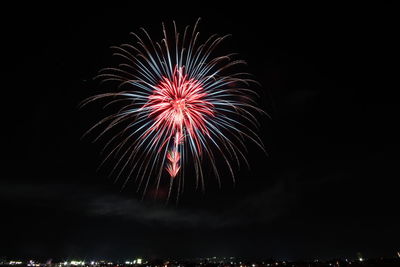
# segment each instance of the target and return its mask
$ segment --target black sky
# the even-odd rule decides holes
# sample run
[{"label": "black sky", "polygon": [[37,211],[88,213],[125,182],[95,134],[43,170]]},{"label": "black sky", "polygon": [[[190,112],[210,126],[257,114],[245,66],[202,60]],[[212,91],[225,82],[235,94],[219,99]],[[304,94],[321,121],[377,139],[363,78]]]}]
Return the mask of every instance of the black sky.
[{"label": "black sky", "polygon": [[[0,257],[107,258],[124,259],[136,256],[151,257],[237,256],[263,258],[300,259],[354,257],[360,252],[367,257],[392,256],[399,250],[399,188],[398,73],[396,11],[392,3],[371,5],[342,3],[291,5],[287,3],[245,6],[241,3],[217,6],[203,3],[169,4],[140,4],[132,2],[131,6],[110,2],[106,5],[15,5],[3,8],[2,25],[2,99],[2,173],[0,183],[1,232]],[[248,156],[252,168],[238,171],[238,181],[235,187],[227,176],[220,191],[212,176],[207,178],[207,190],[204,194],[187,188],[178,206],[138,201],[132,186],[120,193],[120,186],[107,177],[106,170],[95,171],[101,161],[101,144],[79,139],[89,126],[104,115],[98,106],[80,110],[76,107],[81,100],[105,89],[92,80],[98,70],[113,63],[110,46],[130,41],[129,32],[145,27],[156,37],[161,35],[161,22],[171,23],[174,19],[181,27],[195,22],[198,17],[202,17],[200,30],[203,35],[232,33],[234,37],[223,46],[229,51],[237,51],[248,63],[248,69],[262,85],[260,104],[273,118],[262,117],[260,135],[266,145],[269,157],[251,146]]]}]

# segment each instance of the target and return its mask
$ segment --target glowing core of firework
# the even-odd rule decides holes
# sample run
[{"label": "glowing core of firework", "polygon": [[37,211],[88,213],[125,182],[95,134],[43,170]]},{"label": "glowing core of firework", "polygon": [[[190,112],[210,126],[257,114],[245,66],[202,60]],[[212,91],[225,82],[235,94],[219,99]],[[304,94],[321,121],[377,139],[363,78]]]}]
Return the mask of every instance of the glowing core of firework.
[{"label": "glowing core of firework", "polygon": [[184,73],[184,67],[179,68],[175,67],[173,74],[172,79],[165,77],[148,98],[148,102],[142,108],[150,110],[149,117],[155,117],[156,124],[148,129],[146,135],[157,130],[160,139],[166,133],[166,137],[164,144],[168,145],[170,140],[174,138],[173,146],[169,152],[167,158],[169,162],[166,168],[171,177],[174,178],[178,173],[180,169],[179,163],[180,157],[180,144],[184,143],[187,135],[196,145],[201,155],[201,143],[199,133],[209,135],[206,125],[207,118],[213,116],[213,105],[205,99],[206,95],[201,84],[194,79],[189,79]]}]

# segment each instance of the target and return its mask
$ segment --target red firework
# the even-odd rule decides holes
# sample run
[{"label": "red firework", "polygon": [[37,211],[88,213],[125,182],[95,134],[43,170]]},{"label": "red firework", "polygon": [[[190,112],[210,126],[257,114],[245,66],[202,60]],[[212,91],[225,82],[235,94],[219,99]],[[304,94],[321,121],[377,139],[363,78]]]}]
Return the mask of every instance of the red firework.
[{"label": "red firework", "polygon": [[107,104],[126,102],[119,111],[106,117],[90,129],[88,132],[101,125],[107,125],[95,140],[119,126],[124,128],[112,137],[105,147],[108,153],[104,161],[113,156],[118,158],[112,173],[119,168],[116,180],[124,173],[127,177],[125,185],[135,171],[139,190],[145,194],[150,181],[155,177],[155,190],[159,188],[163,170],[169,175],[169,196],[175,183],[178,194],[183,190],[184,166],[190,162],[196,174],[196,186],[200,185],[204,189],[202,161],[207,160],[219,182],[216,156],[225,163],[234,178],[231,161],[235,161],[239,166],[240,158],[248,164],[245,156],[246,146],[243,139],[250,139],[263,149],[261,140],[253,130],[258,124],[254,112],[264,112],[256,106],[253,97],[257,94],[248,87],[253,80],[248,78],[248,73],[230,71],[232,67],[245,63],[241,60],[231,60],[236,54],[229,54],[221,56],[213,56],[214,50],[227,36],[220,37],[213,35],[199,45],[198,21],[190,32],[187,26],[181,36],[178,32],[174,22],[174,38],[169,37],[163,24],[163,37],[161,42],[154,42],[143,28],[143,36],[133,34],[137,40],[136,45],[124,44],[114,47],[115,54],[124,61],[116,67],[103,69],[97,77],[105,81],[117,81],[120,87],[129,87],[125,91],[100,94],[87,99],[83,104],[105,98],[114,98]]},{"label": "red firework", "polygon": [[167,158],[170,162],[167,167],[168,172],[173,179],[180,170],[179,162],[180,158],[179,146],[187,136],[195,142],[199,155],[203,154],[198,132],[208,137],[209,133],[206,123],[206,119],[213,116],[213,104],[206,100],[207,93],[205,93],[201,84],[197,81],[193,79],[189,79],[184,73],[184,67],[179,69],[175,68],[171,80],[165,76],[160,83],[148,98],[148,103],[142,107],[150,110],[149,116],[154,119],[155,124],[146,130],[146,135],[152,132],[156,132],[158,139],[164,138],[162,146],[158,149],[162,150],[163,146],[169,143],[172,138],[174,139],[173,146],[169,152]]}]

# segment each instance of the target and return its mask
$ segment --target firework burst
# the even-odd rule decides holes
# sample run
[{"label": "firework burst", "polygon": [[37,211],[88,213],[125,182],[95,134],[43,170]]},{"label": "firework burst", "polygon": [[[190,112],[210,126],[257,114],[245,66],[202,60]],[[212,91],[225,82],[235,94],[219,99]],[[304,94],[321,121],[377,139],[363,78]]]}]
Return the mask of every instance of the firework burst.
[{"label": "firework burst", "polygon": [[248,87],[253,81],[247,73],[231,71],[246,62],[234,59],[236,54],[214,56],[215,50],[228,35],[222,37],[213,35],[200,44],[197,20],[192,30],[187,26],[181,36],[174,22],[173,36],[169,36],[163,23],[163,39],[159,42],[154,42],[146,30],[141,29],[141,34],[131,33],[137,41],[133,44],[123,44],[112,48],[121,61],[117,67],[101,69],[97,78],[104,82],[117,82],[121,91],[97,95],[84,100],[82,105],[105,98],[109,99],[106,105],[120,103],[120,110],[104,118],[91,128],[88,133],[99,127],[103,127],[95,141],[119,126],[121,130],[111,136],[105,146],[106,156],[103,163],[113,156],[117,159],[112,171],[116,176],[117,181],[122,175],[126,178],[124,184],[132,177],[136,181],[138,190],[145,194],[151,182],[157,190],[164,176],[169,177],[169,197],[173,188],[177,190],[177,198],[184,188],[184,177],[185,167],[195,169],[196,185],[204,189],[204,176],[201,165],[207,160],[220,184],[220,176],[216,163],[217,159],[224,161],[234,179],[232,161],[239,165],[241,160],[248,164],[245,155],[246,148],[244,140],[250,139],[263,149],[262,142],[253,129],[257,128],[258,124],[254,114],[263,111],[257,107],[254,99],[257,94]]}]

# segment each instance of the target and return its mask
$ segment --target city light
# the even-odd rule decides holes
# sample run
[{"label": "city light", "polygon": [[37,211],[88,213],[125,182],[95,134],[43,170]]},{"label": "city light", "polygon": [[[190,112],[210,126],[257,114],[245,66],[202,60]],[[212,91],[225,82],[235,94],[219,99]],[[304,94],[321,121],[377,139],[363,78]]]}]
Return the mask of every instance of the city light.
[{"label": "city light", "polygon": [[21,265],[22,263],[22,261],[10,261],[9,264],[12,265]]},{"label": "city light", "polygon": [[29,267],[38,267],[41,265],[38,263],[36,263],[32,260],[30,260],[27,265]]},{"label": "city light", "polygon": [[353,267],[367,266],[374,267],[385,267],[400,266],[400,260],[399,253],[398,252],[390,258],[376,258],[374,259],[363,257],[360,253],[352,260],[344,258],[327,260],[315,259],[308,261],[292,261],[272,259],[260,261],[255,261],[225,257],[214,257],[179,260],[170,258],[166,259],[157,259],[151,260],[140,258],[131,259],[120,261],[94,260],[87,261],[79,259],[64,261],[59,261],[49,260],[45,261],[29,260],[8,260],[0,259],[0,267],[10,267],[15,266],[24,267],[22,266],[31,267],[273,267],[277,266],[298,267]]},{"label": "city light", "polygon": [[85,265],[85,262],[83,261],[78,261],[72,260],[74,261],[71,261],[70,265],[75,266],[81,266]]}]

